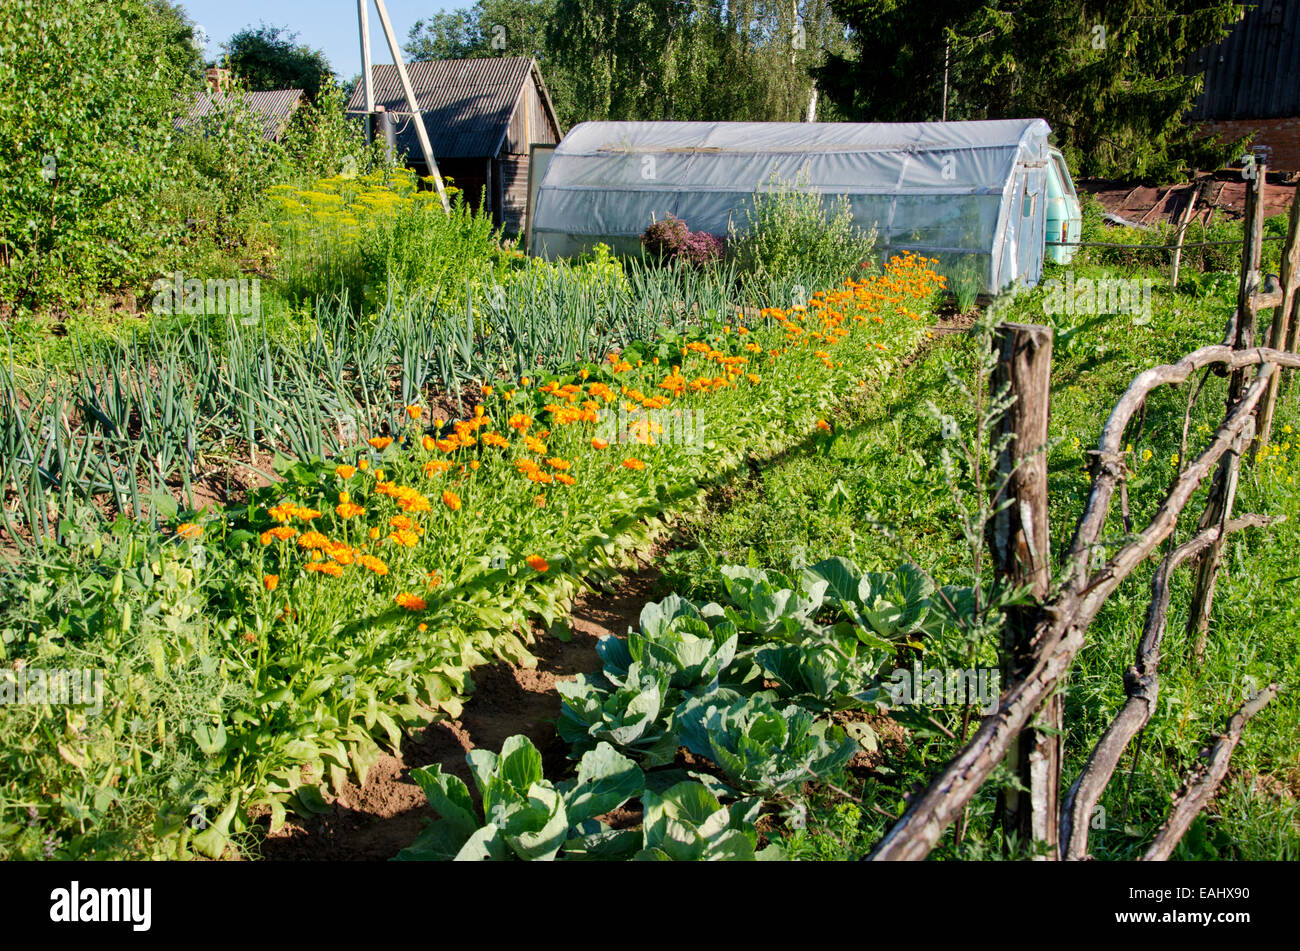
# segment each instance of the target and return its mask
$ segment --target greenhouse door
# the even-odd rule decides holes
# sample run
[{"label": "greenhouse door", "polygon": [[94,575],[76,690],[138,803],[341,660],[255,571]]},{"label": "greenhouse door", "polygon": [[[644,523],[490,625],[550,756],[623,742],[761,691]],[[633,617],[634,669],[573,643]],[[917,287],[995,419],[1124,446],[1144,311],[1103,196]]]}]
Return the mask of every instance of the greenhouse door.
[{"label": "greenhouse door", "polygon": [[1018,216],[1016,278],[1028,288],[1037,285],[1042,273],[1044,245],[1045,205],[1044,197],[1045,167],[1022,167],[1017,176]]}]

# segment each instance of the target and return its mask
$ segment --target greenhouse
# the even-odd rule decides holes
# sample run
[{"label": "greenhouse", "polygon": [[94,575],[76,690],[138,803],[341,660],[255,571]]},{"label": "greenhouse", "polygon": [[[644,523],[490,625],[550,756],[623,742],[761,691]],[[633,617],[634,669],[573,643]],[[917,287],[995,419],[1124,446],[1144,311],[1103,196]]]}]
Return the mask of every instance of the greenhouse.
[{"label": "greenhouse", "polygon": [[602,241],[621,253],[638,253],[640,236],[651,223],[672,213],[692,228],[724,236],[745,229],[753,195],[783,182],[821,191],[827,199],[845,195],[859,226],[877,231],[877,248],[884,257],[909,249],[941,260],[940,270],[986,294],[1018,282],[1032,287],[1041,275],[1044,249],[1047,182],[1051,167],[1048,124],[1042,119],[1012,120],[886,124],[824,123],[587,122],[576,126],[557,147],[538,190],[530,241],[531,252],[547,258],[574,255]]}]

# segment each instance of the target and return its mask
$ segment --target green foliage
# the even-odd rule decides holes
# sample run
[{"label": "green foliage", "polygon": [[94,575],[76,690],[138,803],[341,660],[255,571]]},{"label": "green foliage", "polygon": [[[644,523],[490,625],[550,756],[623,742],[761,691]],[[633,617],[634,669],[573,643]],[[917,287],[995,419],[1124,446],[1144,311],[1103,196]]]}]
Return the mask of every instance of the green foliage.
[{"label": "green foliage", "polygon": [[333,82],[333,73],[323,52],[296,43],[297,35],[284,27],[269,26],[264,23],[255,28],[248,27],[234,34],[223,46],[225,65],[252,90],[302,89],[310,100],[316,99],[322,88]]},{"label": "green foliage", "polygon": [[1156,4],[1135,0],[1098,6],[1081,0],[1013,4],[1003,0],[834,0],[832,6],[853,32],[855,50],[852,56],[833,55],[818,74],[824,90],[858,121],[911,121],[941,118],[946,93],[948,120],[1042,116],[1049,121],[1069,162],[1086,176],[1167,180],[1187,169],[1217,164],[1234,152],[1225,144],[1200,142],[1186,117],[1200,91],[1201,77],[1184,72],[1188,56],[1224,37],[1240,14],[1241,4],[1230,1],[1169,0]]},{"label": "green foliage", "polygon": [[0,299],[20,308],[74,305],[93,289],[120,286],[168,236],[159,223],[161,187],[173,164],[168,150],[175,99],[195,87],[192,65],[193,48],[176,11],[167,4],[137,0],[71,7],[53,0],[17,0],[0,9],[0,164],[6,171],[0,179]]},{"label": "green foliage", "polygon": [[802,173],[796,183],[770,181],[768,190],[757,192],[746,212],[746,223],[742,228],[733,223],[733,233],[728,240],[728,251],[741,271],[758,275],[785,274],[804,276],[816,284],[837,283],[847,277],[858,277],[866,263],[871,261],[876,237],[874,230],[869,233],[858,227],[846,197],[828,198],[810,187],[806,173]]},{"label": "green foliage", "polygon": [[720,706],[698,699],[687,705],[678,715],[679,736],[683,745],[692,752],[715,761],[729,780],[739,788],[768,797],[795,797],[804,782],[834,775],[847,764],[859,745],[846,737],[841,729],[814,720],[814,714],[794,704],[779,709],[759,695]]},{"label": "green foliage", "polygon": [[0,665],[7,677],[30,676],[38,669],[94,672],[102,679],[96,704],[78,707],[46,703],[15,704],[9,696],[0,719],[0,859],[161,857],[159,842],[168,835],[171,858],[186,850],[191,835],[208,833],[221,817],[209,805],[211,776],[203,760],[223,747],[222,709],[240,699],[242,688],[231,676],[225,647],[230,628],[210,623],[202,612],[208,586],[219,582],[221,572],[202,547],[165,541],[142,525],[122,518],[104,535],[81,513],[65,525],[65,546],[49,547],[25,563],[24,572],[0,571]]},{"label": "green foliage", "polygon": [[412,774],[439,815],[410,846],[398,855],[399,860],[474,860],[515,858],[525,860],[553,860],[569,839],[579,839],[588,849],[611,831],[594,817],[615,810],[644,791],[643,772],[604,743],[583,757],[575,780],[557,785],[544,780],[540,753],[526,736],[514,736],[506,740],[499,756],[487,750],[473,750],[467,755],[482,802],[482,819],[477,813],[467,787],[458,777],[443,773],[440,766],[412,769]]}]

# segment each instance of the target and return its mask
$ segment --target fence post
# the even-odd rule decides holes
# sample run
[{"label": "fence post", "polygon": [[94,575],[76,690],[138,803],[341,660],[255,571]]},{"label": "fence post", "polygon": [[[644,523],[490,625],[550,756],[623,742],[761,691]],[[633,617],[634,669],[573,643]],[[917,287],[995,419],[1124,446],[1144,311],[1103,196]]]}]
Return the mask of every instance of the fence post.
[{"label": "fence post", "polygon": [[[1237,307],[1231,344],[1236,351],[1255,347],[1256,329],[1256,296],[1260,283],[1260,266],[1263,242],[1265,166],[1258,165],[1252,177],[1248,179]],[[1234,441],[1230,449],[1221,457],[1211,486],[1206,508],[1199,522],[1199,529],[1203,530],[1215,524],[1224,525],[1231,517],[1238,481],[1241,453],[1254,437],[1253,420]],[[1223,532],[1200,558],[1186,629],[1187,634],[1194,638],[1193,655],[1198,662],[1203,658],[1223,542]],[[1229,413],[1241,399],[1250,367],[1242,367],[1231,372],[1226,403]]]},{"label": "fence post", "polygon": [[[1269,346],[1274,349],[1286,349],[1293,344],[1291,325],[1291,312],[1297,300],[1297,285],[1300,279],[1300,200],[1294,200],[1291,207],[1287,238],[1283,250],[1280,271],[1282,302],[1275,310],[1270,331]],[[1267,393],[1263,396],[1258,413],[1259,422],[1253,452],[1258,452],[1259,448],[1269,443],[1281,375],[1281,368],[1272,375]]]},{"label": "fence post", "polygon": [[[1051,578],[1049,537],[1046,445],[1048,436],[1052,331],[1047,326],[1003,323],[996,329],[993,342],[998,358],[993,374],[992,393],[998,393],[1007,386],[1014,401],[991,434],[995,445],[1011,437],[999,454],[994,491],[1011,503],[997,513],[986,528],[994,568],[1001,582],[1012,587],[1028,586],[1039,602],[1048,596]],[[1058,813],[1061,756],[1062,698],[1059,692],[1052,695],[1039,713],[1038,722],[1042,729],[1029,728],[1021,733],[1007,757],[1027,792],[1009,789],[1001,795],[1004,835],[1015,831],[1022,843],[1043,846],[1049,859],[1059,858]],[[1033,653],[1032,637],[1040,611],[1037,605],[1009,608],[1006,612],[1002,654],[1004,683],[1011,684],[1024,676]]]}]

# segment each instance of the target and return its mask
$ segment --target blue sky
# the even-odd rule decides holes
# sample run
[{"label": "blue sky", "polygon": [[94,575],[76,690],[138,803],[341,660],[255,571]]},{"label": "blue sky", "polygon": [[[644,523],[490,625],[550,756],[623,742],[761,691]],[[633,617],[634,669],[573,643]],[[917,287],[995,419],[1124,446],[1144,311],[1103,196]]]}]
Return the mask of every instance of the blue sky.
[{"label": "blue sky", "polygon": [[[263,22],[272,26],[284,26],[298,34],[297,43],[323,50],[335,72],[346,82],[361,71],[360,51],[356,0],[181,0],[180,4],[195,23],[205,29],[208,39],[206,57],[214,60],[220,53],[220,44],[246,26],[256,26]],[[426,18],[441,10],[472,6],[474,0],[384,0],[399,45],[404,45],[411,27],[417,19]],[[373,0],[368,0],[372,62],[392,63]]]}]

